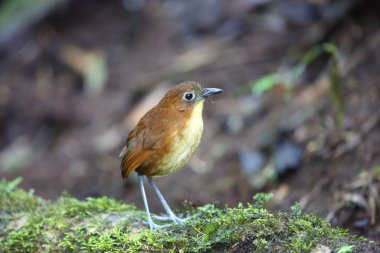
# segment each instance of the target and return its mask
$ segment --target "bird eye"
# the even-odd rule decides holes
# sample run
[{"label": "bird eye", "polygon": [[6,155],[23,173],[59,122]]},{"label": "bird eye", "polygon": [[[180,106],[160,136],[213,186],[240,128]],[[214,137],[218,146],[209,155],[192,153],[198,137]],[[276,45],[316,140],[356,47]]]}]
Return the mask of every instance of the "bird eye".
[{"label": "bird eye", "polygon": [[184,100],[190,101],[194,99],[194,94],[191,92],[186,92],[183,97]]}]

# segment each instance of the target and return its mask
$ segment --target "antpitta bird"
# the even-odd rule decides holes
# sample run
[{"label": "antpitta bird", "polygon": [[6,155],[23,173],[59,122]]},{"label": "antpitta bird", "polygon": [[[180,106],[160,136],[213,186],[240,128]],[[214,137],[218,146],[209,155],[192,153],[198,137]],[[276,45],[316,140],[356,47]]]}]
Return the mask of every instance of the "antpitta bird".
[{"label": "antpitta bird", "polygon": [[154,192],[161,202],[168,216],[155,218],[163,220],[170,220],[176,223],[185,221],[176,216],[167,203],[154,182],[152,177],[160,177],[177,171],[186,164],[198,146],[200,142],[203,129],[203,123],[202,112],[205,99],[211,95],[219,93],[223,90],[216,88],[203,88],[198,82],[188,81],[176,85],[170,89],[158,104],[149,111],[141,118],[136,126],[130,133],[127,139],[126,143],[119,156],[122,158],[121,167],[121,174],[124,179],[128,177],[133,171],[138,172],[139,184],[147,215],[147,223],[151,229],[163,227],[154,223],[150,214],[144,187],[144,177],[146,177]]}]

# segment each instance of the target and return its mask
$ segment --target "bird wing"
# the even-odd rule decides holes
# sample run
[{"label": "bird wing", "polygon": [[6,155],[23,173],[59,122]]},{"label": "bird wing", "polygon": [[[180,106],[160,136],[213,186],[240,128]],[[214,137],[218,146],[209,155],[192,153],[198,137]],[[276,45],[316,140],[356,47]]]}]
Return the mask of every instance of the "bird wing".
[{"label": "bird wing", "polygon": [[119,155],[119,157],[122,157],[121,171],[123,178],[126,178],[141,165],[143,164],[157,147],[160,142],[160,136],[155,133],[157,129],[151,128],[154,124],[148,113],[140,120],[136,127],[132,130],[127,139],[126,144]]},{"label": "bird wing", "polygon": [[129,152],[128,152],[123,156],[121,166],[121,173],[123,178],[126,178],[134,171],[151,155],[149,151],[139,151],[133,150]]}]

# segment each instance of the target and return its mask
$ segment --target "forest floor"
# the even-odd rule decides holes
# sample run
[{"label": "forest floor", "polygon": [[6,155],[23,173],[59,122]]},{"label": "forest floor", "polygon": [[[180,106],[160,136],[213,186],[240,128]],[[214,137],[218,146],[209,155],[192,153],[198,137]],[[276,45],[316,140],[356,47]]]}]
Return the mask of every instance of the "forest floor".
[{"label": "forest floor", "polygon": [[[294,1],[273,2],[262,6],[244,6],[242,1],[216,6],[218,11],[209,11],[206,21],[202,12],[181,13],[160,2],[151,1],[137,12],[128,11],[119,1],[67,1],[52,10],[45,16],[28,27],[9,42],[0,44],[0,176],[8,178],[23,177],[22,188],[34,188],[37,195],[56,199],[64,190],[78,198],[101,196],[112,196],[143,208],[136,178],[123,182],[120,175],[118,154],[130,130],[144,111],[160,98],[169,85],[185,80],[198,80],[205,86],[222,88],[225,92],[205,104],[205,130],[201,145],[187,167],[174,174],[156,181],[170,204],[179,209],[184,205],[199,206],[208,203],[234,206],[240,202],[251,202],[255,192],[273,192],[275,197],[268,207],[274,210],[287,210],[298,201],[305,211],[327,218],[335,224],[375,240],[380,241],[380,185],[380,87],[379,83],[380,53],[379,4],[367,1],[347,7],[346,12],[327,15],[329,5],[351,1],[326,1],[326,8],[315,9],[324,19],[311,18],[307,4]],[[324,42],[332,43],[339,49],[338,66],[339,73],[338,96],[332,86],[329,77],[332,56],[322,52],[288,88],[284,80],[306,53]],[[261,96],[250,91],[256,80],[268,74],[278,72],[283,79]],[[337,105],[341,100],[344,105],[344,120],[340,126],[337,122],[339,112]],[[148,192],[152,210],[156,212],[162,211],[158,201]],[[195,1],[187,7],[196,9],[202,1]],[[100,85],[95,81],[107,77],[106,85]]]}]

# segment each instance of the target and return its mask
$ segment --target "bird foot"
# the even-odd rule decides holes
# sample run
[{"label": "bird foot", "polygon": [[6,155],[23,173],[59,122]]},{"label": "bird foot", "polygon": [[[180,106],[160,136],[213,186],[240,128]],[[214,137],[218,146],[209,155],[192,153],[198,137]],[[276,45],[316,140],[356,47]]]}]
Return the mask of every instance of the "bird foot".
[{"label": "bird foot", "polygon": [[160,229],[170,226],[170,224],[160,225],[157,224],[150,220],[150,221],[143,222],[143,224],[149,226],[150,230],[156,229]]},{"label": "bird foot", "polygon": [[177,224],[180,223],[181,223],[185,222],[189,220],[189,217],[182,219],[177,217],[173,214],[172,216],[164,216],[166,215],[160,216],[154,216],[154,218],[160,221],[172,221]]}]

